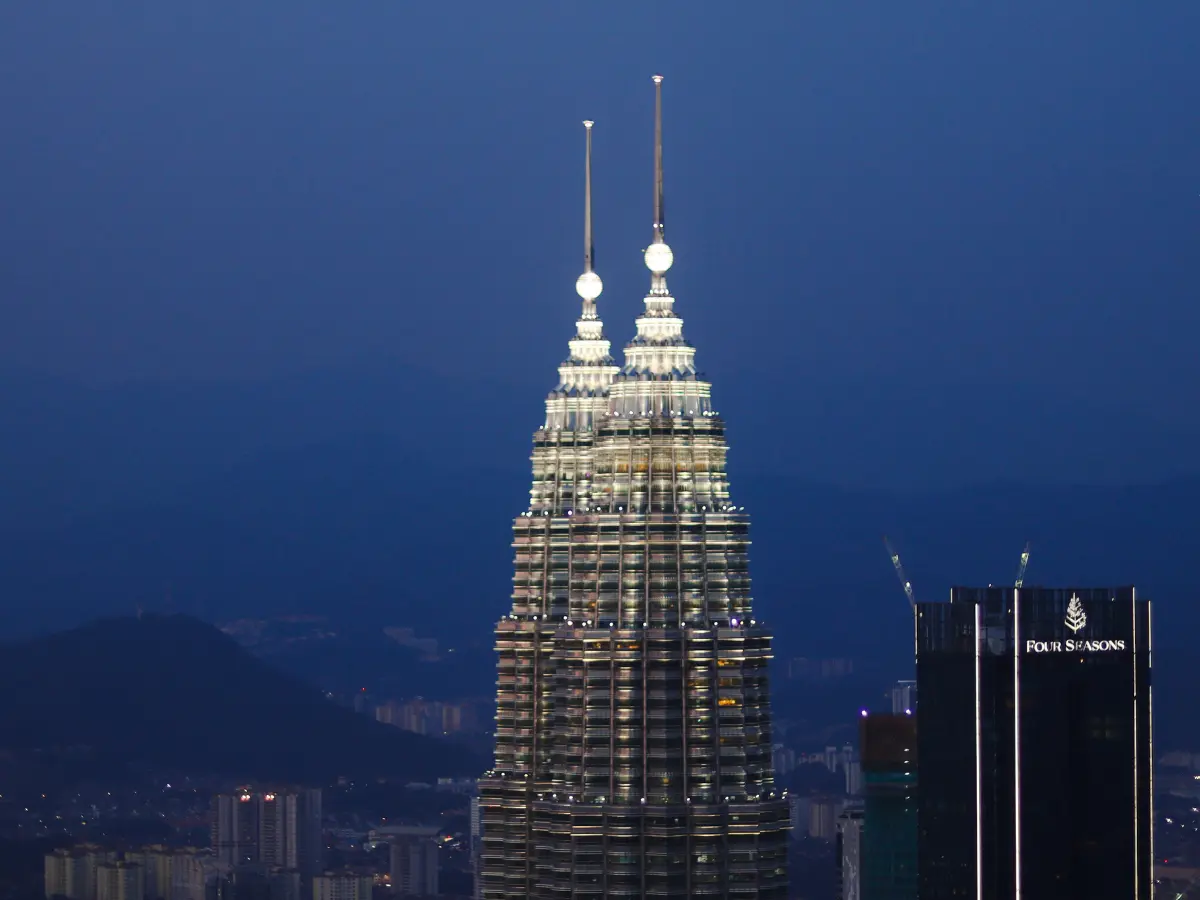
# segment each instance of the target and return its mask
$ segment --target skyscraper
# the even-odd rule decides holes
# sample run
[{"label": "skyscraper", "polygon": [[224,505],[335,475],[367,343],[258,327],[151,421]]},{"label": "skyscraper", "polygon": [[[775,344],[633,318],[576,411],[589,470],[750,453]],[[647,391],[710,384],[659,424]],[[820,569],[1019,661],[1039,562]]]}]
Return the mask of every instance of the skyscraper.
[{"label": "skyscraper", "polygon": [[439,870],[438,849],[435,840],[440,831],[436,828],[409,826],[398,826],[379,830],[389,836],[390,844],[389,854],[391,886],[394,896],[410,896],[431,897],[439,894]]},{"label": "skyscraper", "polygon": [[917,775],[918,771],[916,717],[910,714],[871,714],[860,719],[860,742],[864,783],[861,894],[862,900],[917,900]]},{"label": "skyscraper", "polygon": [[576,287],[584,306],[557,385],[547,398],[545,424],[535,433],[530,506],[514,520],[515,571],[511,612],[497,625],[498,681],[495,768],[481,780],[482,896],[488,900],[533,897],[694,897],[785,898],[788,803],[774,784],[767,672],[771,635],[753,618],[747,560],[749,519],[729,498],[724,423],[712,407],[710,384],[698,373],[665,279],[674,255],[665,241],[660,76],[656,76],[653,239],[644,256],[652,281],[621,369],[616,367],[595,306],[603,286],[593,267],[590,206],[591,122],[586,122],[585,265]]},{"label": "skyscraper", "polygon": [[1064,898],[1147,900],[1152,894],[1152,808],[1150,664],[1150,606],[1130,588],[1062,590],[1023,588],[953,589],[950,603],[922,603],[917,609],[918,746],[918,895],[924,900],[971,897]]},{"label": "skyscraper", "polygon": [[233,866],[259,864],[296,870],[306,875],[321,871],[324,852],[322,832],[322,796],[320,788],[291,788],[256,790],[245,788],[230,794],[215,794],[211,801],[211,837],[214,854],[219,860]]}]

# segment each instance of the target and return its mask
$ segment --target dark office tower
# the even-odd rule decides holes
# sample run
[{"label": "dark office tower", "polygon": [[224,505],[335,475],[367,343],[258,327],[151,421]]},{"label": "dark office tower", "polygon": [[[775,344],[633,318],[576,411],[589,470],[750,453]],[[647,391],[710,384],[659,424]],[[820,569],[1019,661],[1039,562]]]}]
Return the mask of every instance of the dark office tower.
[{"label": "dark office tower", "polygon": [[920,900],[1015,898],[1019,900],[1149,900],[1152,893],[1152,765],[1150,675],[1150,605],[1126,587],[1117,589],[955,588],[949,604],[919,604],[917,626],[919,798],[918,876]]},{"label": "dark office tower", "polygon": [[860,719],[860,742],[863,777],[863,836],[860,892],[862,900],[917,900],[917,742],[916,717],[911,714],[871,714]]},{"label": "dark office tower", "polygon": [[644,257],[652,282],[621,368],[614,366],[595,308],[601,281],[592,271],[590,221],[585,227],[585,271],[576,284],[584,307],[558,385],[547,399],[545,425],[535,434],[531,504],[514,522],[515,571],[511,612],[497,625],[498,679],[495,766],[481,781],[481,894],[487,900],[518,898],[786,898],[787,800],[774,784],[768,687],[769,633],[753,616],[748,569],[748,517],[731,499],[726,467],[725,426],[711,403],[711,386],[699,373],[665,276],[674,259],[664,235],[660,77],[656,77],[654,234]]}]

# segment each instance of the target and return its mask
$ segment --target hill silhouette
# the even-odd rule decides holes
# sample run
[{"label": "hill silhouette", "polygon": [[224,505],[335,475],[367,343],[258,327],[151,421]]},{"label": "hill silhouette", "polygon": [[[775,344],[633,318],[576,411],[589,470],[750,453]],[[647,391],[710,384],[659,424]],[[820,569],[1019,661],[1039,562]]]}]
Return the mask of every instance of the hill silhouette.
[{"label": "hill silhouette", "polygon": [[218,629],[190,617],[147,615],[139,617],[104,619],[46,637],[4,646],[0,653],[0,721],[5,722],[0,746],[13,751],[85,747],[101,758],[190,773],[323,784],[338,777],[431,780],[439,776],[476,775],[487,762],[448,742],[395,729],[332,703],[317,689],[255,658]]}]

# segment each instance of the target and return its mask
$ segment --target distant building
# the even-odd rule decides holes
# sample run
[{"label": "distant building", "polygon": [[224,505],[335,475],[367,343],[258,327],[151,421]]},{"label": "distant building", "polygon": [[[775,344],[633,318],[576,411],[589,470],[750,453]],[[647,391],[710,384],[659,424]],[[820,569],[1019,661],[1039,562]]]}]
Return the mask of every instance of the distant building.
[{"label": "distant building", "polygon": [[774,743],[772,750],[772,755],[775,771],[777,776],[790,774],[796,767],[797,756],[794,750],[786,746],[782,743]]},{"label": "distant building", "polygon": [[296,870],[306,875],[315,874],[323,869],[324,842],[322,836],[322,801],[320,789],[303,788],[256,789],[245,788],[230,794],[214,795],[212,802],[211,836],[214,853],[219,860],[234,866],[252,864]]},{"label": "distant building", "polygon": [[174,851],[171,868],[171,892],[167,897],[171,900],[207,900],[207,885],[218,883],[219,875],[225,868],[224,864],[219,863],[208,852],[189,848]]},{"label": "distant building", "polygon": [[902,680],[895,683],[891,692],[891,712],[896,715],[913,714],[917,707],[917,685],[915,680]]},{"label": "distant building", "polygon": [[834,841],[837,831],[837,820],[846,804],[840,798],[826,797],[820,797],[811,799],[808,829],[809,836],[823,840]]},{"label": "distant building", "polygon": [[439,777],[434,787],[437,791],[469,796],[477,796],[478,790],[478,779],[463,777],[456,778],[452,777]]},{"label": "distant building", "polygon": [[921,900],[972,897],[1085,897],[1091,900],[1148,900],[1152,895],[1151,615],[1148,601],[1136,599],[1134,588],[1055,589],[953,588],[950,603],[918,603],[917,638],[919,796],[918,887]]},{"label": "distant building", "polygon": [[94,900],[96,893],[96,872],[98,865],[116,860],[116,854],[93,844],[84,844],[72,848],[56,850],[45,856],[44,867],[45,895],[66,897],[70,900]]},{"label": "distant building", "polygon": [[872,714],[860,719],[861,763],[864,783],[862,856],[860,887],[862,900],[917,900],[917,745],[916,716],[901,714]]},{"label": "distant building", "polygon": [[838,818],[835,847],[839,871],[839,900],[861,900],[862,896],[860,889],[862,865],[863,821],[863,810],[859,807],[847,808]]},{"label": "distant building", "polygon": [[848,796],[855,797],[861,795],[863,778],[861,764],[857,759],[846,764],[844,768],[845,791]]},{"label": "distant building", "polygon": [[474,707],[469,704],[457,704],[416,698],[405,702],[388,701],[375,707],[375,718],[379,721],[414,733],[436,735],[451,734],[474,728],[476,721]]},{"label": "distant building", "polygon": [[374,882],[373,876],[368,873],[350,871],[328,872],[312,877],[312,900],[371,900]]},{"label": "distant building", "polygon": [[808,836],[812,804],[812,798],[792,793],[789,798],[790,838],[796,840]]},{"label": "distant building", "polygon": [[146,893],[144,868],[135,862],[113,861],[99,864],[96,869],[96,900],[144,900]]},{"label": "distant building", "polygon": [[799,657],[790,660],[787,669],[788,679],[811,683],[832,683],[853,675],[854,671],[854,661],[848,658],[818,659]]},{"label": "distant building", "polygon": [[144,873],[144,895],[147,900],[172,900],[172,878],[175,854],[173,850],[162,845],[152,845],[138,850],[125,853],[125,860],[142,866]]},{"label": "distant building", "polygon": [[45,856],[45,897],[65,897],[71,900],[97,900],[103,891],[105,897],[117,897],[135,882],[141,885],[138,900],[206,900],[206,885],[214,880],[220,866],[208,851],[194,848],[171,848],[155,845],[120,853],[93,845],[81,845],[74,848],[57,850]]},{"label": "distant building", "polygon": [[473,841],[480,838],[482,834],[482,829],[479,796],[474,796],[470,802],[470,833]]},{"label": "distant building", "polygon": [[390,874],[393,893],[399,896],[436,896],[439,891],[438,868],[438,850],[435,839],[440,832],[435,828],[413,827],[396,827],[378,830],[388,833],[391,842],[390,855]]},{"label": "distant building", "polygon": [[848,766],[856,757],[855,748],[848,743],[839,748],[835,746],[827,746],[821,760],[831,772],[836,772],[841,768]]},{"label": "distant building", "polygon": [[212,888],[208,896],[224,900],[312,900],[311,886],[305,891],[306,882],[298,871],[258,865],[249,865],[236,868]]}]

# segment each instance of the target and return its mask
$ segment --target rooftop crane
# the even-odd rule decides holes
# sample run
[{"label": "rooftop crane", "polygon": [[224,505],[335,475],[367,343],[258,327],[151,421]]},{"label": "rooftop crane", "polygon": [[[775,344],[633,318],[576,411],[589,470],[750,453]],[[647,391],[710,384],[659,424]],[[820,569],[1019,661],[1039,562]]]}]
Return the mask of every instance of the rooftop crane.
[{"label": "rooftop crane", "polygon": [[1022,588],[1024,579],[1029,560],[1031,544],[1028,541],[1020,558],[1019,567],[1015,583],[1015,588]]},{"label": "rooftop crane", "polygon": [[889,556],[911,607],[915,609],[916,604],[912,586],[906,575],[898,553],[895,550],[887,536],[884,536],[884,542]]}]

